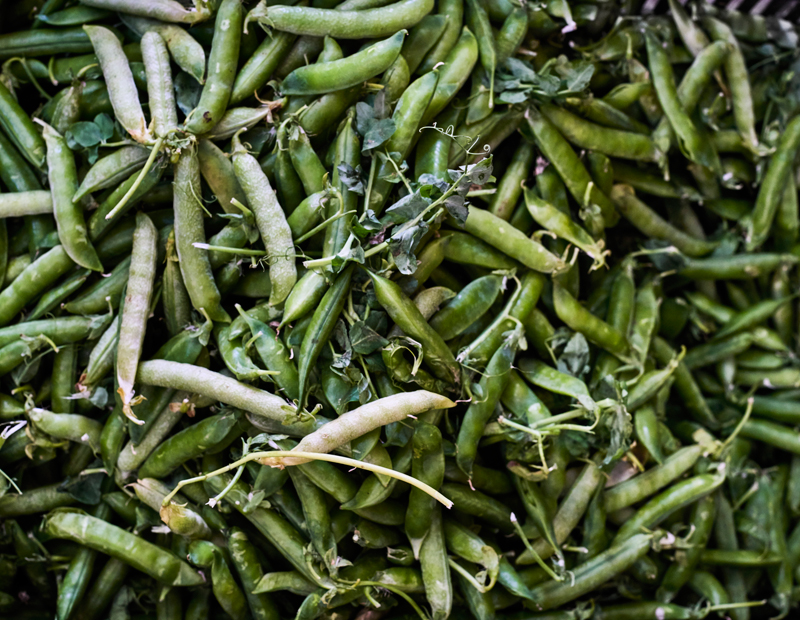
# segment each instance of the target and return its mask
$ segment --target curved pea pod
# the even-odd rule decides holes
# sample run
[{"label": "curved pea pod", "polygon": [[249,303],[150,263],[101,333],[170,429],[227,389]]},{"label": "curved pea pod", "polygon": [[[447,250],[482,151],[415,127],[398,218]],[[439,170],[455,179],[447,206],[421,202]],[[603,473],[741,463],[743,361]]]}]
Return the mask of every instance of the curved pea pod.
[{"label": "curved pea pod", "polygon": [[522,139],[502,177],[499,181],[496,192],[492,198],[490,208],[491,213],[506,221],[510,220],[522,194],[524,183],[527,179],[534,161],[535,148],[528,140]]},{"label": "curved pea pod", "polygon": [[502,394],[509,382],[510,374],[521,336],[519,330],[514,330],[499,349],[492,356],[479,383],[483,395],[471,403],[463,419],[456,441],[456,460],[460,469],[470,478],[472,477],[472,467],[477,456],[478,446],[486,425],[493,414]]},{"label": "curved pea pod", "polygon": [[[434,488],[439,488],[444,480],[444,458],[441,433],[435,426],[422,422],[416,425],[413,438],[413,457],[411,461],[412,476],[424,482]],[[420,548],[429,531],[430,525],[430,513],[436,509],[436,500],[415,488],[411,488],[408,505],[405,516],[405,532],[409,539],[415,557],[419,558]]]},{"label": "curved pea pod", "polygon": [[455,263],[473,265],[490,269],[509,270],[518,267],[518,263],[485,241],[470,234],[457,231],[447,231],[447,235],[443,238],[447,240],[443,245],[444,259]]},{"label": "curved pea pod", "polygon": [[577,400],[580,405],[590,411],[596,411],[598,406],[592,398],[588,388],[584,382],[578,378],[565,374],[538,360],[523,358],[518,365],[519,371],[525,379],[532,384],[548,391],[568,396]]},{"label": "curved pea pod", "polygon": [[325,168],[313,148],[307,134],[299,125],[293,124],[287,132],[288,142],[288,149],[292,164],[300,179],[307,196],[320,192],[324,189],[324,178],[326,174]]},{"label": "curved pea pod", "polygon": [[220,354],[228,370],[238,379],[242,381],[253,381],[272,373],[262,369],[255,364],[250,357],[241,339],[232,339],[230,336],[230,325],[226,326],[217,326],[214,331]]},{"label": "curved pea pod", "polygon": [[255,215],[257,225],[269,257],[272,261],[269,270],[271,284],[270,303],[276,305],[284,301],[294,286],[297,277],[291,231],[276,196],[256,159],[247,152],[235,136],[233,156],[234,170],[241,186]]},{"label": "curved pea pod", "polygon": [[321,351],[329,339],[336,322],[343,309],[352,276],[353,268],[349,267],[337,277],[332,286],[328,288],[313,315],[302,342],[298,366],[299,376],[299,406],[303,407],[309,373]]},{"label": "curved pea pod", "polygon": [[7,494],[0,498],[0,515],[4,519],[11,519],[15,517],[30,515],[74,504],[77,501],[68,494],[58,490],[59,484],[53,484],[25,490],[23,494]]},{"label": "curved pea pod", "polygon": [[102,189],[113,186],[125,180],[132,174],[143,167],[149,155],[148,149],[138,146],[123,146],[110,154],[97,160],[92,166],[84,177],[73,198],[73,202],[78,202],[87,195]]},{"label": "curved pea pod", "polygon": [[119,18],[137,34],[143,35],[147,32],[155,32],[163,38],[175,63],[184,71],[203,84],[206,65],[206,58],[204,48],[193,38],[188,30],[178,26],[153,19],[121,13]]},{"label": "curved pea pod", "polygon": [[118,338],[116,365],[116,376],[124,415],[136,423],[140,423],[131,409],[134,398],[133,386],[144,340],[147,320],[149,316],[154,287],[157,255],[157,240],[158,234],[152,221],[143,212],[136,215],[136,223],[128,282]]},{"label": "curved pea pod", "polygon": [[574,569],[573,574],[574,578],[561,581],[552,580],[530,589],[536,604],[537,609],[545,610],[559,607],[591,591],[625,571],[646,554],[650,548],[653,538],[652,534],[638,534],[612,546],[602,553]]},{"label": "curved pea pod", "polygon": [[221,141],[229,139],[240,130],[246,130],[252,128],[262,120],[270,116],[272,108],[268,105],[255,108],[245,107],[231,108],[224,112],[215,126],[204,135],[210,140]]},{"label": "curved pea pod", "polygon": [[581,206],[585,208],[596,205],[600,208],[606,228],[612,226],[618,221],[618,215],[611,200],[594,184],[588,172],[571,146],[555,127],[539,110],[532,106],[526,110],[525,117],[528,127],[534,135],[537,144],[547,159],[551,162],[566,185],[570,193]]},{"label": "curved pea pod", "polygon": [[491,308],[500,293],[503,281],[500,276],[485,276],[473,281],[463,289],[441,310],[433,315],[429,322],[430,326],[445,340],[449,340],[460,334],[475,321]]},{"label": "curved pea pod", "polygon": [[572,329],[581,333],[591,342],[596,344],[623,361],[627,360],[630,354],[629,347],[624,334],[619,330],[595,316],[582,306],[558,280],[554,280],[553,293],[554,304],[557,316]]},{"label": "curved pea pod", "polygon": [[52,196],[50,191],[42,190],[29,190],[31,191],[18,192],[6,194],[0,194],[0,217],[5,218],[39,215],[52,214],[54,210]]},{"label": "curved pea pod", "polygon": [[766,420],[756,419],[746,420],[741,432],[743,437],[756,440],[771,445],[788,452],[795,454],[800,454],[800,437],[791,427]]},{"label": "curved pea pod", "polygon": [[54,212],[59,232],[59,239],[71,259],[85,268],[102,272],[102,265],[87,234],[87,229],[81,206],[73,204],[72,199],[77,189],[77,173],[73,155],[66,142],[52,127],[45,125],[44,132],[44,139],[47,145],[48,159],[48,176],[50,183]]},{"label": "curved pea pod", "polygon": [[544,104],[539,107],[541,112],[555,127],[562,135],[574,145],[581,148],[596,151],[612,157],[638,161],[659,162],[663,160],[664,155],[650,137],[636,132],[626,131],[605,127],[587,121],[557,106],[550,104]]},{"label": "curved pea pod", "polygon": [[232,562],[242,584],[251,614],[255,620],[277,620],[279,614],[274,602],[266,591],[256,592],[263,579],[263,569],[253,546],[244,532],[238,528],[232,528],[227,537],[228,547],[230,551]]},{"label": "curved pea pod", "polygon": [[[417,415],[433,409],[446,409],[456,406],[450,399],[435,393],[422,390],[408,393],[402,392],[370,402],[344,414],[322,426],[317,430],[305,436],[293,450],[297,451],[327,453],[375,429],[390,423],[405,419],[409,415]],[[260,461],[264,465],[279,464],[294,465],[308,463],[308,459],[300,458],[283,458],[279,463],[272,463],[268,456]]]},{"label": "curved pea pod", "polygon": [[551,253],[540,244],[528,237],[508,223],[487,211],[469,206],[464,230],[501,251],[511,258],[521,263],[530,269],[543,273],[552,273],[565,269],[566,265],[563,259]]},{"label": "curved pea pod", "polygon": [[137,379],[140,383],[181,390],[211,398],[257,415],[283,422],[287,412],[293,411],[294,407],[287,405],[286,401],[275,395],[235,380],[226,376],[195,365],[162,360],[152,360],[139,364]]},{"label": "curved pea pod", "polygon": [[681,587],[690,581],[701,556],[703,550],[707,544],[711,534],[716,514],[714,495],[709,495],[697,502],[693,508],[690,523],[694,528],[693,544],[686,549],[681,549],[676,552],[675,560],[667,569],[657,593],[658,600],[664,602],[670,602],[678,593]]},{"label": "curved pea pod", "polygon": [[605,248],[605,243],[602,239],[596,240],[591,237],[587,231],[573,221],[571,217],[552,205],[535,195],[533,191],[525,189],[524,198],[528,210],[533,219],[542,226],[562,239],[568,241],[584,251],[594,261],[590,271],[595,269],[605,264],[605,257],[608,252]]},{"label": "curved pea pod", "polygon": [[198,201],[200,194],[200,172],[195,149],[184,149],[181,154],[175,169],[174,196],[173,207],[175,215],[174,231],[176,248],[182,275],[193,306],[198,310],[203,309],[213,321],[229,322],[230,318],[221,305],[221,297],[212,274],[207,252],[196,247],[195,243],[205,243],[205,237],[202,208]]},{"label": "curved pea pod", "polygon": [[306,197],[287,218],[287,222],[291,231],[293,238],[298,238],[304,235],[313,229],[317,224],[331,203],[330,198],[326,192],[321,191],[312,194]]},{"label": "curved pea pod", "polygon": [[175,496],[166,507],[162,504],[164,499],[172,490],[166,485],[158,480],[150,478],[141,478],[130,485],[140,501],[159,513],[162,521],[176,534],[192,538],[207,538],[211,536],[211,530],[198,511],[189,505],[183,496]]},{"label": "curved pea pod", "polygon": [[626,521],[618,531],[611,545],[617,544],[639,533],[643,527],[652,528],[677,510],[686,506],[711,493],[725,481],[725,473],[717,473],[715,474],[701,474],[677,483],[653,498],[637,511],[632,518]]},{"label": "curved pea pod", "polygon": [[109,87],[108,93],[116,118],[133,139],[141,143],[148,143],[150,138],[130,65],[115,34],[107,28],[100,26],[84,26],[83,28],[91,41],[103,72],[104,78]]},{"label": "curved pea pod", "polygon": [[388,36],[404,28],[413,26],[433,9],[433,0],[403,0],[388,7],[368,8],[364,10],[338,10],[300,6],[266,6],[266,2],[262,2],[248,14],[247,22],[257,19],[280,31],[285,31],[297,34],[333,37],[337,39],[353,39]]},{"label": "curved pea pod", "polygon": [[611,193],[611,198],[623,216],[633,224],[636,228],[649,237],[668,241],[687,256],[698,257],[708,254],[714,250],[717,244],[694,237],[673,226],[644,203],[637,198],[632,187],[625,185],[615,185]]},{"label": "curved pea pod", "polygon": [[604,506],[607,512],[612,513],[637,503],[659,491],[691,469],[703,453],[703,449],[699,444],[682,448],[664,460],[662,464],[655,466],[636,476],[605,490],[604,496]]},{"label": "curved pea pod", "polygon": [[110,558],[92,581],[90,586],[84,597],[77,616],[81,620],[97,620],[110,603],[115,594],[119,591],[125,580],[130,569],[128,565],[115,558]]},{"label": "curved pea pod", "polygon": [[66,510],[49,513],[42,526],[43,531],[51,537],[67,539],[111,556],[126,563],[166,585],[185,586],[201,585],[204,579],[187,564],[169,552],[120,528],[88,515]]},{"label": "curved pea pod", "polygon": [[22,108],[5,84],[0,84],[0,126],[22,155],[36,168],[43,168],[45,163],[46,149],[45,143],[29,116]]},{"label": "curved pea pod", "polygon": [[424,361],[436,377],[450,384],[457,384],[460,380],[460,367],[449,348],[441,337],[427,322],[422,316],[412,300],[405,296],[396,283],[369,272],[378,301],[384,308],[395,323],[408,335],[422,344],[425,354]]},{"label": "curved pea pod", "polygon": [[229,104],[236,104],[251,96],[267,82],[289,50],[297,38],[293,33],[273,31],[271,36],[265,38],[237,74],[233,85]]},{"label": "curved pea pod", "polygon": [[199,102],[189,115],[184,124],[186,131],[196,135],[204,134],[213,129],[220,121],[227,108],[235,78],[244,17],[243,5],[237,0],[222,0],[218,7],[211,50],[208,59],[208,73]]},{"label": "curved pea pod", "polygon": [[177,111],[169,55],[166,43],[159,33],[151,31],[145,33],[141,42],[141,46],[146,75],[150,115],[156,137],[164,138],[177,129],[178,122]]},{"label": "curved pea pod", "polygon": [[53,437],[60,439],[65,439],[90,446],[94,452],[98,452],[100,445],[100,436],[103,426],[102,422],[77,414],[54,413],[38,408],[33,408],[28,413],[28,418],[36,428]]},{"label": "curved pea pod", "polygon": [[239,422],[241,416],[235,413],[225,413],[207,418],[174,435],[164,442],[155,450],[151,454],[141,467],[138,474],[140,478],[162,478],[186,461],[199,456],[225,439],[228,434]]},{"label": "curved pea pod", "polygon": [[439,13],[426,15],[410,30],[408,37],[404,42],[401,54],[404,59],[409,74],[414,74],[427,54],[438,42],[447,29],[448,24],[451,18],[447,15]]},{"label": "curved pea pod", "polygon": [[288,397],[293,400],[299,398],[299,381],[297,369],[293,361],[289,350],[278,337],[275,331],[265,323],[251,317],[237,305],[237,309],[246,322],[253,336],[255,347],[262,361],[269,371],[277,371],[279,374],[273,376],[273,380]]},{"label": "curved pea pod", "polygon": [[309,65],[296,69],[283,80],[280,88],[283,95],[318,95],[355,86],[385,71],[393,63],[400,53],[407,31],[401,30],[389,38],[378,42],[346,58],[318,64]]},{"label": "curved pea pod", "polygon": [[438,5],[438,14],[446,18],[446,24],[443,32],[426,54],[418,67],[417,72],[421,74],[431,71],[435,65],[445,61],[457,41],[462,30],[464,11],[463,0],[439,0]]},{"label": "curved pea pod", "polygon": [[308,534],[315,551],[327,566],[334,566],[338,554],[336,541],[333,534],[330,515],[326,501],[324,492],[311,482],[307,476],[300,470],[296,468],[290,468],[289,474],[302,506],[302,512]]},{"label": "curved pea pod", "polygon": [[110,307],[118,309],[122,294],[127,282],[131,261],[129,256],[116,265],[108,276],[97,281],[82,294],[64,305],[64,310],[73,314],[88,315],[101,312]]},{"label": "curved pea pod", "polygon": [[372,165],[377,167],[376,177],[369,196],[369,208],[376,213],[381,212],[389,195],[394,187],[393,183],[380,178],[393,172],[395,165],[400,165],[408,155],[413,143],[418,137],[417,130],[436,90],[439,78],[439,71],[433,71],[422,76],[409,85],[398,101],[391,118],[395,123],[396,129],[389,139],[383,146],[394,162],[394,165],[386,160],[374,159]]},{"label": "curved pea pod", "polygon": [[464,84],[470,75],[478,59],[478,43],[473,33],[468,27],[464,26],[458,39],[452,47],[444,60],[445,64],[439,71],[439,79],[436,85],[436,89],[427,107],[420,123],[421,127],[427,125],[447,106]]}]

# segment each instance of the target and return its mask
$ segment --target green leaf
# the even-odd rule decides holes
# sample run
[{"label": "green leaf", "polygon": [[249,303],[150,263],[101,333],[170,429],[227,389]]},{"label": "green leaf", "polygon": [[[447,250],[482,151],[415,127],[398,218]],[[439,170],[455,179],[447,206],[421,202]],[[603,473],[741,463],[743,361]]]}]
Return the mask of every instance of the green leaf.
[{"label": "green leaf", "polygon": [[199,102],[203,87],[197,80],[185,72],[180,71],[175,78],[174,85],[175,96],[177,105],[184,115],[188,115],[197,105]]},{"label": "green leaf", "polygon": [[396,124],[394,120],[390,118],[386,118],[373,122],[367,132],[363,136],[362,153],[373,149],[385,143],[396,132]]},{"label": "green leaf", "polygon": [[101,113],[96,116],[94,120],[95,125],[98,127],[103,142],[107,141],[113,137],[115,125],[114,124],[114,120],[106,113]]},{"label": "green leaf", "polygon": [[265,498],[265,493],[262,489],[254,492],[247,502],[242,510],[244,514],[248,514],[252,512],[256,509],[261,505]]},{"label": "green leaf", "polygon": [[[101,486],[106,474],[101,473],[95,473],[87,475],[79,475],[75,477],[67,477],[58,487],[58,492],[63,492],[68,494],[77,501],[85,504],[94,505],[101,501]],[[102,461],[96,460],[88,468],[102,467]]]},{"label": "green leaf", "polygon": [[80,121],[70,126],[65,133],[65,138],[69,147],[73,150],[78,150],[81,148],[87,148],[99,144],[103,139],[103,135],[100,128],[97,124],[89,121]]},{"label": "green leaf", "polygon": [[373,210],[367,209],[365,212],[363,219],[354,221],[352,225],[352,231],[359,239],[363,239],[374,233],[379,232],[384,229],[384,224],[379,220],[377,218]]},{"label": "green leaf", "polygon": [[370,327],[364,321],[357,321],[349,328],[349,337],[354,351],[359,354],[363,355],[367,355],[387,345],[388,341]]},{"label": "green leaf", "polygon": [[337,167],[340,182],[343,183],[348,191],[363,196],[365,192],[365,188],[362,167],[359,165],[354,168],[345,162]]},{"label": "green leaf", "polygon": [[414,193],[406,195],[391,206],[386,211],[387,218],[394,223],[403,223],[413,219],[419,215],[429,206],[431,201],[421,196],[418,191]]},{"label": "green leaf", "polygon": [[417,268],[417,260],[415,254],[416,248],[428,229],[427,223],[421,222],[414,226],[404,227],[395,232],[389,242],[389,247],[397,267],[400,272],[406,275],[413,274]]},{"label": "green leaf", "polygon": [[466,222],[468,214],[468,209],[465,205],[465,198],[457,194],[454,194],[445,199],[445,206],[450,216],[454,218],[459,226],[463,227]]}]

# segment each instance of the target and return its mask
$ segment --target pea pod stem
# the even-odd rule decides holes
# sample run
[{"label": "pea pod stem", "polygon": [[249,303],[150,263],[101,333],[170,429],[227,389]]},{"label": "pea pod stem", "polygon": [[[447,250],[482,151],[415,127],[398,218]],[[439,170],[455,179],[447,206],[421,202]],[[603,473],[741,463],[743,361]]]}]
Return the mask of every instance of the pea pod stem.
[{"label": "pea pod stem", "polygon": [[312,452],[305,452],[293,450],[288,451],[279,450],[275,451],[253,452],[238,460],[223,467],[203,475],[182,480],[169,495],[164,498],[163,505],[167,506],[172,498],[186,485],[204,481],[238,468],[251,461],[260,461],[268,458],[270,463],[275,463],[282,467],[282,461],[287,458],[290,464],[292,460],[301,459],[324,461],[361,469],[400,480],[418,488],[432,497],[448,508],[452,508],[453,502],[439,492],[409,475],[371,463],[337,455]]}]

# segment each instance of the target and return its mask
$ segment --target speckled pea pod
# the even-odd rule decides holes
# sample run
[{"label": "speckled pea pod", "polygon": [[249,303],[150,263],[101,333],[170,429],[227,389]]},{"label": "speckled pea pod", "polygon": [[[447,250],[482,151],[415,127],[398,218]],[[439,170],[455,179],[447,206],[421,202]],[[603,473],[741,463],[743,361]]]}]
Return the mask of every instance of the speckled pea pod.
[{"label": "speckled pea pod", "polygon": [[163,138],[176,129],[178,124],[177,113],[169,56],[166,44],[161,35],[154,31],[148,31],[142,38],[141,45],[147,80],[149,110],[154,129],[154,133],[157,138]]},{"label": "speckled pea pod", "polygon": [[141,143],[148,143],[151,139],[147,127],[131,69],[120,42],[112,31],[102,26],[83,26],[84,30],[91,40],[106,82],[109,87],[108,92],[114,112],[116,118],[133,139]]},{"label": "speckled pea pod", "polygon": [[269,270],[271,286],[270,302],[273,306],[282,303],[290,293],[297,280],[297,273],[294,257],[294,249],[291,232],[284,213],[266,176],[255,158],[247,152],[236,136],[233,143],[233,161],[235,174],[243,190],[254,213],[259,230],[267,252],[271,261]]},{"label": "speckled pea pod", "polygon": [[254,620],[277,620],[280,616],[275,604],[267,592],[254,593],[256,587],[263,577],[263,569],[254,548],[247,535],[241,529],[233,527],[227,535],[227,540],[233,566],[242,584],[249,608]]}]

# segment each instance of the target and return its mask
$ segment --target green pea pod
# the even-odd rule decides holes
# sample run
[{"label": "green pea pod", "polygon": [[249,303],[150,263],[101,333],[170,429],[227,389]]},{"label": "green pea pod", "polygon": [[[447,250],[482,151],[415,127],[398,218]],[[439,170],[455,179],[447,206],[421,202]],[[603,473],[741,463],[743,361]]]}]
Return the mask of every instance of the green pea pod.
[{"label": "green pea pod", "polygon": [[425,174],[431,174],[440,179],[447,180],[448,159],[452,138],[447,134],[448,128],[452,127],[452,132],[459,123],[461,111],[458,107],[453,106],[444,111],[436,120],[437,125],[442,131],[430,129],[423,131],[415,152],[414,174],[418,178]]},{"label": "green pea pod", "polygon": [[668,567],[657,593],[658,600],[667,603],[671,601],[678,593],[681,587],[690,581],[701,556],[702,552],[709,540],[716,515],[714,495],[710,495],[696,502],[693,508],[690,522],[694,529],[694,533],[692,537],[695,541],[693,545],[684,550],[680,550],[676,556],[676,560]]},{"label": "green pea pod", "polygon": [[277,620],[279,614],[274,602],[266,592],[254,593],[255,588],[262,580],[263,570],[256,553],[246,534],[238,528],[232,528],[227,537],[232,562],[241,581],[251,614],[255,620]]},{"label": "green pea pod", "polygon": [[650,137],[638,133],[603,127],[586,121],[564,109],[551,104],[544,104],[539,107],[541,112],[567,140],[577,147],[594,150],[612,157],[640,161],[659,162],[663,159],[664,155]]},{"label": "green pea pod", "polygon": [[460,380],[460,368],[452,353],[443,340],[430,326],[410,299],[403,294],[398,285],[382,277],[369,272],[378,301],[397,325],[407,334],[422,344],[425,354],[424,361],[436,377],[450,384],[457,384]]},{"label": "green pea pod", "polygon": [[502,278],[498,276],[485,276],[475,280],[467,286],[441,310],[434,315],[429,322],[430,326],[445,340],[450,340],[462,332],[491,308],[500,292],[502,285]]},{"label": "green pea pod", "polygon": [[289,32],[272,32],[272,37],[266,37],[239,71],[233,84],[230,100],[230,104],[237,104],[251,96],[266,83],[297,38],[297,37]]},{"label": "green pea pod", "polygon": [[492,214],[504,220],[509,220],[522,194],[523,184],[527,179],[534,160],[535,150],[532,144],[523,139],[513,154],[512,159],[498,184],[497,190],[492,199],[490,210]]},{"label": "green pea pod", "polygon": [[404,28],[412,26],[432,10],[434,0],[403,0],[388,7],[372,8],[364,10],[338,10],[306,7],[302,6],[266,6],[266,2],[259,5],[248,14],[247,22],[257,19],[281,31],[320,37],[329,36],[340,39],[374,38],[391,35]]},{"label": "green pea pod", "polygon": [[139,470],[139,478],[160,478],[166,475],[185,462],[200,455],[223,440],[229,432],[239,421],[239,416],[234,413],[224,413],[201,421],[174,435],[160,445],[148,458]]},{"label": "green pea pod", "polygon": [[401,54],[405,61],[409,74],[414,74],[427,54],[438,42],[447,29],[450,16],[443,14],[429,14],[422,18],[410,31],[408,37],[404,42]]},{"label": "green pea pod", "polygon": [[570,193],[581,206],[585,208],[595,204],[600,208],[606,227],[613,226],[618,220],[618,215],[611,200],[594,184],[587,170],[570,145],[551,122],[539,111],[533,107],[529,107],[525,116],[528,126],[535,137],[537,144],[547,159],[551,162],[566,185]]},{"label": "green pea pod", "polygon": [[304,473],[298,469],[290,468],[289,473],[302,505],[302,510],[309,536],[315,549],[326,565],[332,566],[337,556],[337,545],[332,532],[330,516],[326,502],[324,493],[306,477]]},{"label": "green pea pod", "polygon": [[296,69],[284,79],[281,85],[281,92],[286,95],[311,95],[322,94],[355,86],[385,71],[395,60],[399,54],[407,32],[402,29],[389,38],[374,44],[346,58],[307,66]]},{"label": "green pea pod", "polygon": [[178,255],[182,276],[193,305],[198,310],[203,309],[213,321],[230,322],[230,317],[222,307],[220,294],[215,283],[206,251],[195,247],[194,243],[205,243],[205,233],[203,227],[203,210],[198,202],[200,194],[200,174],[196,151],[188,148],[182,152],[175,169],[174,197],[175,227],[175,245]]},{"label": "green pea pod", "polygon": [[[412,145],[418,136],[417,130],[437,88],[439,77],[439,71],[433,71],[422,76],[409,85],[400,98],[392,115],[392,119],[395,123],[396,127],[395,131],[384,146],[386,151],[398,166],[409,154]],[[372,165],[378,167],[369,197],[369,208],[377,213],[381,212],[389,195],[394,187],[392,183],[381,178],[391,172],[394,168],[391,162],[374,158]],[[394,153],[399,155],[390,155]]]},{"label": "green pea pod", "polygon": [[[311,194],[306,197],[287,218],[287,222],[292,233],[293,238],[296,239],[311,231],[316,226],[323,215],[326,211],[328,206],[332,202],[326,192],[322,191]],[[328,225],[333,226],[338,220]]]},{"label": "green pea pod", "polygon": [[166,585],[189,586],[203,583],[202,577],[190,568],[190,566],[169,552],[122,529],[91,516],[69,511],[60,511],[48,514],[43,526],[43,531],[54,538],[61,538],[73,541],[123,561]]},{"label": "green pea pod", "polygon": [[26,559],[22,564],[29,582],[37,588],[37,593],[49,600],[54,594],[53,582],[43,563],[27,560],[27,558],[35,558],[41,551],[33,534],[29,537],[17,522],[12,519],[8,519],[3,523],[13,544],[14,550],[18,558]]},{"label": "green pea pod", "polygon": [[44,134],[48,155],[48,173],[55,216],[59,232],[59,239],[71,259],[85,268],[102,272],[102,265],[88,237],[86,224],[83,215],[82,207],[73,204],[72,197],[77,189],[77,174],[74,158],[63,137],[56,132],[52,127],[45,125]]},{"label": "green pea pod", "polygon": [[[413,440],[413,457],[411,461],[412,476],[424,482],[434,488],[439,488],[444,481],[444,455],[442,451],[442,440],[440,431],[435,426],[424,423],[418,423],[415,428]],[[419,558],[421,546],[429,532],[431,512],[437,509],[436,502],[433,498],[415,488],[412,488],[405,517],[405,532],[409,539],[415,557]]]},{"label": "green pea pod", "polygon": [[276,305],[284,301],[293,288],[297,277],[291,231],[276,196],[256,159],[246,151],[236,135],[233,142],[233,160],[235,173],[254,213],[257,225],[271,262],[269,274],[271,284],[270,303]]},{"label": "green pea pod", "polygon": [[420,122],[420,126],[426,126],[443,111],[465,83],[478,59],[478,42],[470,29],[465,25],[461,30],[460,35],[444,60],[445,64],[439,71],[439,79],[436,85],[436,89]]},{"label": "green pea pod", "polygon": [[573,571],[574,579],[559,581],[552,580],[530,589],[539,609],[545,610],[559,607],[591,591],[625,571],[648,552],[653,536],[649,534],[638,534],[612,546],[594,558],[579,566]]},{"label": "green pea pod", "polygon": [[36,168],[44,168],[46,152],[46,145],[31,119],[24,111],[4,83],[0,87],[0,126],[26,159]]},{"label": "green pea pod", "polygon": [[448,55],[457,42],[462,31],[464,9],[462,0],[443,0],[438,3],[438,14],[447,18],[445,29],[439,38],[427,53],[416,71],[421,74],[431,71],[435,65],[446,61]]},{"label": "green pea pod", "polygon": [[326,174],[325,168],[313,148],[307,134],[299,125],[292,125],[288,132],[288,149],[293,167],[297,172],[307,196],[323,191],[324,187],[323,180]]},{"label": "green pea pod", "polygon": [[458,231],[448,232],[443,248],[444,259],[451,262],[477,266],[492,270],[509,270],[518,267],[518,263],[510,258],[501,250],[497,249],[485,241],[470,234]]},{"label": "green pea pod", "polygon": [[221,149],[208,139],[203,139],[198,142],[198,158],[201,174],[208,184],[224,212],[229,213],[240,213],[240,210],[231,203],[232,198],[247,206],[247,199],[240,185],[235,176],[234,170],[229,158]]},{"label": "green pea pod", "polygon": [[127,564],[115,558],[110,558],[96,576],[85,595],[76,617],[80,620],[98,620],[101,616],[102,612],[107,608],[114,596],[120,589],[124,582],[130,569]]},{"label": "green pea pod", "polygon": [[611,545],[618,544],[639,533],[642,527],[652,528],[675,511],[711,493],[725,481],[725,474],[701,474],[675,484],[649,501],[635,513],[633,517],[625,522],[618,532]]},{"label": "green pea pod", "polygon": [[239,0],[222,0],[217,11],[213,40],[208,59],[208,73],[199,102],[184,124],[187,132],[197,135],[205,134],[214,128],[221,119],[228,106],[236,74],[238,56],[244,17],[244,10]]},{"label": "green pea pod", "polygon": [[492,356],[479,383],[482,395],[472,397],[477,399],[470,404],[460,427],[456,442],[457,453],[456,458],[459,468],[471,479],[473,465],[477,455],[479,441],[483,434],[486,424],[492,416],[501,396],[508,384],[520,337],[520,330],[515,330]]},{"label": "green pea pod", "polygon": [[[22,495],[10,494],[0,498],[0,515],[5,519],[34,514],[74,504],[75,500],[66,493],[59,493],[57,483],[26,490]],[[28,557],[24,554],[20,553],[20,557]]]},{"label": "green pea pod", "polygon": [[38,408],[32,408],[28,413],[28,418],[34,427],[51,436],[58,439],[65,439],[90,446],[94,452],[99,452],[100,440],[103,424],[97,420],[79,414],[54,413]]},{"label": "green pea pod", "polygon": [[262,361],[268,370],[276,371],[280,374],[274,376],[274,380],[290,399],[294,400],[299,397],[298,388],[298,373],[289,351],[279,339],[276,333],[267,324],[251,317],[237,306],[241,316],[245,319],[255,340],[254,345]]},{"label": "green pea pod", "polygon": [[100,64],[106,82],[109,86],[108,92],[115,117],[136,142],[145,143],[150,141],[150,135],[147,127],[131,69],[120,42],[114,33],[107,28],[100,26],[87,26],[82,27],[91,41]]},{"label": "green pea pod", "polygon": [[420,547],[419,556],[422,575],[427,600],[432,610],[432,619],[437,620],[443,620],[449,616],[453,605],[453,592],[442,520],[441,507],[436,505],[430,514],[430,523],[428,532]]},{"label": "green pea pod", "polygon": [[[361,144],[354,127],[355,121],[352,111],[339,129],[335,143],[333,176],[332,181],[334,187],[338,187],[342,202],[330,200],[325,214],[326,218],[331,218],[338,213],[359,210],[359,199],[357,194],[349,189],[341,179],[340,166],[350,166],[354,168],[359,165],[361,156]],[[323,251],[326,256],[334,255],[340,252],[345,245],[350,234],[350,227],[348,218],[343,217],[333,222],[326,228],[323,245]]]}]

